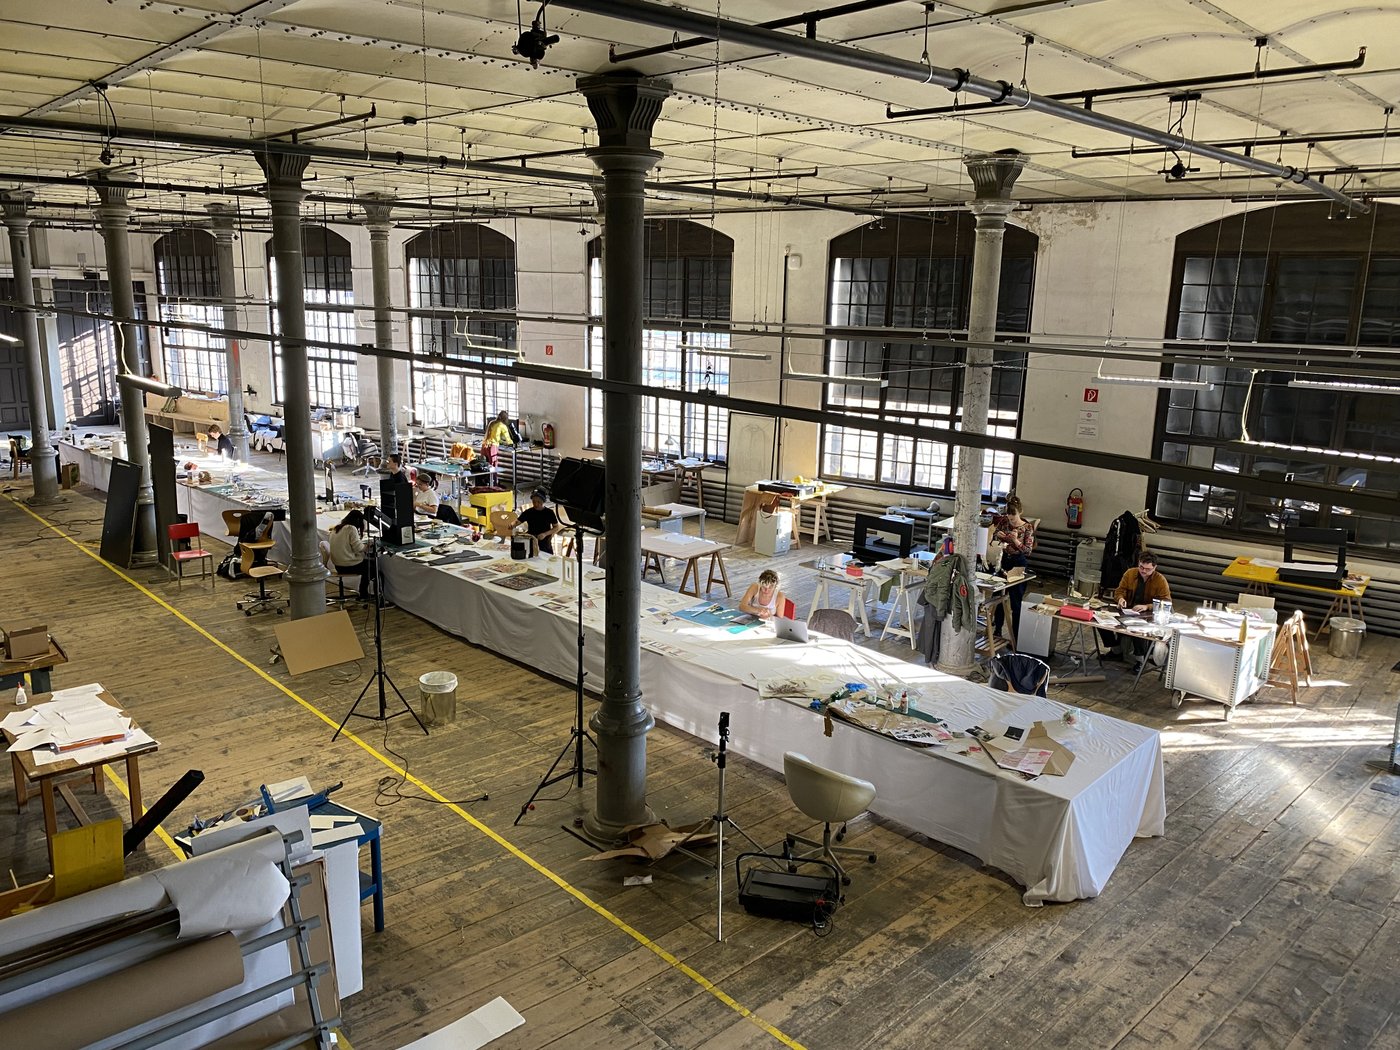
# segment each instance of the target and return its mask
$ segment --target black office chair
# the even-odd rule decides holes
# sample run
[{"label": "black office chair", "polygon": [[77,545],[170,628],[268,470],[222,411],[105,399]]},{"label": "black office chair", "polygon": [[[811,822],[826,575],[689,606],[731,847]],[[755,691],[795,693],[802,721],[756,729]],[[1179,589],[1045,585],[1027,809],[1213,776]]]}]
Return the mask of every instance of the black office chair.
[{"label": "black office chair", "polygon": [[460,526],[462,521],[457,510],[448,503],[440,502],[437,509],[436,516],[437,520],[450,524]]},{"label": "black office chair", "polygon": [[1046,697],[1051,672],[1047,662],[1028,654],[1003,652],[994,656],[990,662],[990,674],[988,683],[992,688],[1005,692]]}]

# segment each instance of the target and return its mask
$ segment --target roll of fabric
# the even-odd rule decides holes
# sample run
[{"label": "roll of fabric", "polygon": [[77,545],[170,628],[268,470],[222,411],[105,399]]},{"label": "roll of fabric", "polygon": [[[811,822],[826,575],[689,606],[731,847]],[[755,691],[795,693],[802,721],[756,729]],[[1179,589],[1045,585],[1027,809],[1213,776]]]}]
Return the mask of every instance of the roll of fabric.
[{"label": "roll of fabric", "polygon": [[120,971],[25,1005],[0,1016],[0,1031],[15,1033],[43,1033],[42,1044],[47,1050],[80,1050],[114,1034],[154,1021],[169,1013],[241,984],[244,978],[243,960],[237,939],[230,933],[193,943]]}]

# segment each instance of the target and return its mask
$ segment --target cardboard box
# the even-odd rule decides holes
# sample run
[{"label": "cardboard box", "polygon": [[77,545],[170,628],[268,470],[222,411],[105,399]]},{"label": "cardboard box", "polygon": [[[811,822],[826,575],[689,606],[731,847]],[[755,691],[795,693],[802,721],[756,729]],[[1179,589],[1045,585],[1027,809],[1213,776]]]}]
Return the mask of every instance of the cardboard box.
[{"label": "cardboard box", "polygon": [[7,625],[4,629],[6,640],[6,658],[10,660],[26,660],[45,655],[49,650],[49,640],[47,626],[43,624],[20,623]]},{"label": "cardboard box", "polygon": [[1063,776],[1067,773],[1075,758],[1074,753],[1051,737],[1042,721],[1034,721],[1021,740],[1010,740],[1003,735],[984,744],[994,758],[999,758],[1021,748],[1037,749],[1051,751],[1052,755],[1044,771],[1047,774]]},{"label": "cardboard box", "polygon": [[59,480],[63,489],[71,489],[77,486],[79,482],[79,467],[77,463],[62,463],[59,468]]}]

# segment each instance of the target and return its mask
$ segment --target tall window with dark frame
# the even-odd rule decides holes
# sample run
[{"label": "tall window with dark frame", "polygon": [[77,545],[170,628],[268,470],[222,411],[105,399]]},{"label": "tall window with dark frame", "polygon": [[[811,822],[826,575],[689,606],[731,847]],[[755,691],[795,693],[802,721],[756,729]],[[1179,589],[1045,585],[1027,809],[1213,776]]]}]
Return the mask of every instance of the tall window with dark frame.
[{"label": "tall window with dark frame", "polygon": [[[1376,493],[1400,494],[1400,427],[1394,423],[1400,393],[1290,387],[1297,373],[1257,372],[1223,362],[1218,365],[1174,364],[1166,373],[1174,378],[1210,381],[1214,389],[1164,389],[1159,404],[1154,442],[1159,460],[1214,470],[1221,478],[1210,486],[1158,478],[1150,500],[1159,519],[1234,533],[1272,535],[1291,524],[1348,528],[1357,546],[1400,550],[1400,519],[1339,506],[1251,496],[1231,486],[1230,478],[1241,474],[1283,481],[1295,479]],[[1324,375],[1331,355],[1344,370],[1347,346],[1400,346],[1400,207],[1375,203],[1372,215],[1344,222],[1330,219],[1327,204],[1287,204],[1231,217],[1187,232],[1177,238],[1174,277],[1176,293],[1166,335],[1170,338],[1295,344],[1322,347],[1311,359]]]},{"label": "tall window with dark frame", "polygon": [[[220,300],[219,279],[214,237],[207,231],[182,227],[160,237],[154,247],[161,320],[221,328],[224,322]],[[203,331],[171,327],[162,330],[166,381],[189,392],[223,395],[227,393],[227,343],[222,337]]]},{"label": "tall window with dark frame", "polygon": [[[57,315],[58,352],[66,417],[75,424],[115,424],[120,396],[116,383],[118,369],[115,330],[111,321],[81,315],[89,313],[109,314],[113,311],[107,282],[96,279],[54,279],[53,300]],[[138,359],[149,368],[145,326],[137,325],[135,329],[138,346]],[[145,283],[133,282],[133,291],[138,314],[144,314]]]},{"label": "tall window with dark frame", "polygon": [[[303,274],[306,336],[310,342],[352,344],[356,343],[351,246],[348,240],[326,227],[302,225]],[[306,348],[310,401],[313,407],[357,410],[359,402],[357,353],[309,344]],[[283,355],[280,344],[273,343],[274,394],[279,405],[284,399]],[[275,330],[281,328],[277,318],[277,284],[276,261],[268,242],[268,271]]]},{"label": "tall window with dark frame", "polygon": [[[888,387],[826,383],[824,407],[870,418],[869,426],[822,426],[821,469],[826,478],[936,493],[952,493],[957,485],[957,447],[941,439],[905,437],[886,433],[880,424],[890,422],[954,428],[961,423],[964,350],[882,337],[868,340],[831,339],[826,348],[828,370],[833,374],[884,376]],[[972,215],[959,214],[929,219],[893,218],[848,232],[830,242],[829,323],[835,326],[913,328],[955,336],[966,333],[974,236]],[[1029,325],[1037,237],[1009,224],[1005,232],[997,321],[999,332],[1027,332]],[[1026,353],[1011,348],[995,351],[988,433],[1014,438],[1019,432]],[[1015,456],[1004,452],[988,452],[980,488],[989,495],[1005,495],[1014,483]]]},{"label": "tall window with dark frame", "polygon": [[516,322],[471,316],[473,312],[514,311],[517,303],[515,245],[507,236],[479,224],[448,224],[420,233],[406,244],[411,309],[444,311],[432,316],[413,315],[410,328],[413,351],[445,363],[414,361],[412,366],[415,406],[425,424],[480,429],[502,409],[513,418],[519,414],[518,385],[513,377],[446,366],[445,361],[506,363],[513,360],[516,343]]},{"label": "tall window with dark frame", "polygon": [[[643,383],[651,387],[727,395],[729,391],[729,359],[704,348],[727,349],[731,340],[722,325],[731,319],[732,239],[707,226],[687,220],[657,219],[648,221],[644,265],[644,315],[648,320],[676,322],[676,328],[645,327],[643,333]],[[687,403],[662,397],[643,398],[642,443],[646,453],[670,457],[697,456],[713,461],[728,460],[729,410],[703,402]],[[589,313],[598,323],[602,310],[602,237],[588,243]],[[603,443],[604,421],[602,394],[591,390],[587,406],[589,445],[597,447]],[[603,365],[602,324],[594,323],[588,329],[589,364],[596,369]]]}]

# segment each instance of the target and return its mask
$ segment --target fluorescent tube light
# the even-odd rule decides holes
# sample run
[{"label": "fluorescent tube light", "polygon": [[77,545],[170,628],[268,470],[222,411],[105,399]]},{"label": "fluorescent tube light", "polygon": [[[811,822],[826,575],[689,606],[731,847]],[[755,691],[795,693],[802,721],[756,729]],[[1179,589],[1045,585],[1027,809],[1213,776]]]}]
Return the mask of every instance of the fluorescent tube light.
[{"label": "fluorescent tube light", "polygon": [[813,374],[797,372],[784,372],[781,377],[784,380],[803,381],[845,385],[868,386],[883,388],[888,387],[888,380],[882,377],[874,376],[862,376],[823,374]]},{"label": "fluorescent tube light", "polygon": [[0,341],[13,344],[20,344],[21,339],[5,333],[0,333]]},{"label": "fluorescent tube light", "polygon": [[679,343],[677,348],[724,358],[768,361],[773,357],[770,353],[755,351],[749,351],[684,343]]},{"label": "fluorescent tube light", "polygon": [[1156,376],[1100,375],[1095,376],[1095,381],[1103,384],[1175,389],[1214,390],[1215,383],[1202,380],[1190,380]]},{"label": "fluorescent tube light", "polygon": [[528,360],[521,358],[517,364],[530,368],[556,372],[564,374],[601,378],[601,370],[595,370],[591,368],[570,366]]},{"label": "fluorescent tube light", "polygon": [[1293,379],[1287,383],[1288,388],[1394,394],[1400,394],[1400,386],[1386,385],[1375,383],[1356,381]]}]

